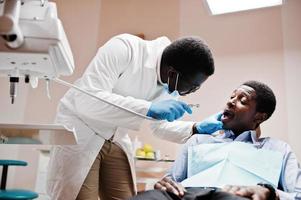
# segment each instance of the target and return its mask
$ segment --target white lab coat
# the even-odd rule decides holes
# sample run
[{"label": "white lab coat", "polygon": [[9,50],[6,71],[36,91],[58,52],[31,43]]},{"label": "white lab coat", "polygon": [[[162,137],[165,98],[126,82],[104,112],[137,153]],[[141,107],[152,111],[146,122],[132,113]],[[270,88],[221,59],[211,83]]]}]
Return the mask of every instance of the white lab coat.
[{"label": "white lab coat", "polygon": [[[74,200],[77,196],[83,182],[98,153],[99,153],[105,140],[111,138],[114,134],[114,141],[126,152],[132,171],[133,180],[135,184],[135,175],[131,142],[126,132],[127,129],[138,130],[144,119],[140,117],[99,101],[77,91],[70,89],[60,101],[56,118],[56,122],[64,125],[75,132],[78,145],[68,146],[58,146],[54,148],[51,153],[47,183],[47,192],[52,200]],[[97,54],[89,65],[82,78],[76,81],[76,85],[96,95],[145,115],[150,107],[151,102],[159,98],[172,98],[164,93],[162,85],[158,81],[158,76],[159,66],[163,49],[170,43],[167,37],[161,37],[152,41],[146,41],[134,36],[127,34],[123,34],[114,37],[98,50]],[[171,141],[181,143],[185,142],[190,137],[193,122],[189,122],[179,121],[170,123],[165,121],[152,123],[154,134],[161,138]]]}]

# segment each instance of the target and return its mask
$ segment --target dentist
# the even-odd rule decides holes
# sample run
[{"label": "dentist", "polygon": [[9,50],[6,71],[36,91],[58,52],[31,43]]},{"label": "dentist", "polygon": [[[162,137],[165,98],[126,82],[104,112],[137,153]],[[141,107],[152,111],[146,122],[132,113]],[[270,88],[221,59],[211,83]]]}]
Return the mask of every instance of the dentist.
[{"label": "dentist", "polygon": [[[119,105],[158,120],[152,124],[154,134],[163,139],[183,144],[192,134],[213,131],[223,128],[219,116],[201,122],[175,121],[186,113],[192,113],[190,107],[184,102],[175,100],[173,96],[189,94],[196,91],[207,78],[214,73],[214,63],[211,51],[203,41],[196,37],[187,37],[181,38],[171,43],[167,37],[161,37],[151,41],[143,40],[138,37],[127,34],[122,34],[112,38],[100,48],[81,78],[74,82],[77,86],[102,98]],[[57,112],[56,122],[64,125],[75,132],[78,144],[73,146],[57,146],[52,149],[47,182],[47,192],[52,200],[97,200],[99,196],[101,200],[112,199],[126,199],[134,195],[136,190],[134,165],[130,139],[127,133],[127,129],[138,130],[144,119],[140,117],[97,100],[75,90],[71,88],[60,101]]]}]

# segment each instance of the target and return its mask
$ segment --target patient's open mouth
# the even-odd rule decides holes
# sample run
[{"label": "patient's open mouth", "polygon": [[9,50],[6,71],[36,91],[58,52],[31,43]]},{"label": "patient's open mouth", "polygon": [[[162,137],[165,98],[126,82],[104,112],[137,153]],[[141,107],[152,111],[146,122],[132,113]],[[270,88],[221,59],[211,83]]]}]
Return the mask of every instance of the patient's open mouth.
[{"label": "patient's open mouth", "polygon": [[225,123],[229,121],[234,118],[234,112],[231,111],[227,109],[225,109],[221,118],[222,122]]}]

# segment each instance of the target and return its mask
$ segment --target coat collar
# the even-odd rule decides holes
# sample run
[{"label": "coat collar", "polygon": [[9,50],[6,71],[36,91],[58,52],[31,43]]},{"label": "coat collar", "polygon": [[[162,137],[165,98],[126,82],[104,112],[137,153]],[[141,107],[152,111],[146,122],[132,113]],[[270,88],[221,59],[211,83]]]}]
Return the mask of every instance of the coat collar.
[{"label": "coat collar", "polygon": [[254,144],[257,144],[258,142],[258,140],[257,135],[255,130],[252,130],[246,131],[237,136],[230,130],[225,130],[223,134],[219,136],[221,137],[220,138],[226,139],[230,139],[234,141],[246,142]]},{"label": "coat collar", "polygon": [[161,77],[160,70],[161,66],[161,62],[163,51],[164,50],[163,48],[159,54],[156,65],[157,76],[158,78],[157,79],[159,83],[163,85],[163,83]]},{"label": "coat collar", "polygon": [[152,68],[156,70],[157,80],[160,84],[163,84],[160,74],[160,67],[162,55],[164,50],[167,46],[171,44],[171,42],[167,37],[163,36],[151,41],[147,41],[146,50],[148,52],[146,57],[145,60],[144,66],[148,68]]}]

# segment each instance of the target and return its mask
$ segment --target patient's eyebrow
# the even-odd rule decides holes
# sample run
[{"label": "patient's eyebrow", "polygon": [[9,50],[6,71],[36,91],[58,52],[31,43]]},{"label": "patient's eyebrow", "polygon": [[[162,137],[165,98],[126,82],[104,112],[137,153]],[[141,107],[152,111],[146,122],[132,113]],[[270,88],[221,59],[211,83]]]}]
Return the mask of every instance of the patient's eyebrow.
[{"label": "patient's eyebrow", "polygon": [[254,91],[255,92],[252,88],[252,90],[246,90],[248,91],[244,90],[243,89],[242,95],[251,100],[252,99],[254,98],[254,93],[255,95]]},{"label": "patient's eyebrow", "polygon": [[254,97],[255,91],[254,89],[248,86],[244,85],[242,85],[241,87],[240,85],[241,94],[242,94],[248,98],[248,99],[252,99]]},{"label": "patient's eyebrow", "polygon": [[252,95],[252,91],[243,91],[242,93],[244,96],[251,97]]}]

